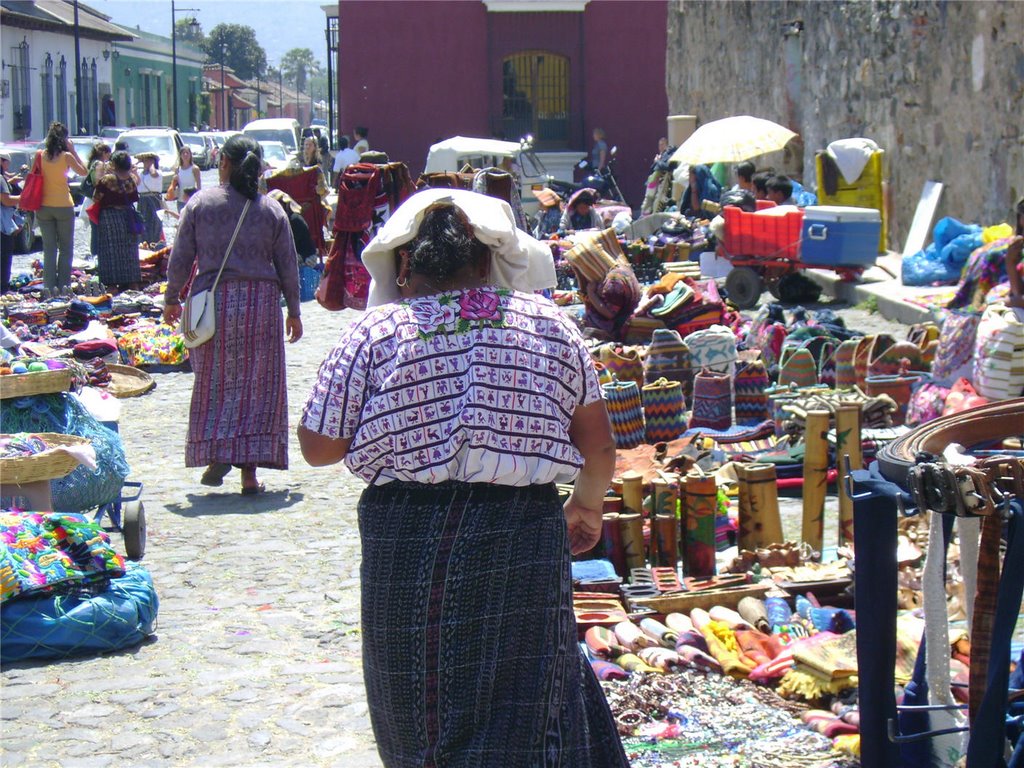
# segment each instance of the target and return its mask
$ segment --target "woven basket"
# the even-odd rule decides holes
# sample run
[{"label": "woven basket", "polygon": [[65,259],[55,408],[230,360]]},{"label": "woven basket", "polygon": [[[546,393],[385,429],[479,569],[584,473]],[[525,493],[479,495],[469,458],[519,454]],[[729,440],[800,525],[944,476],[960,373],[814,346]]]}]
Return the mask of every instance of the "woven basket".
[{"label": "woven basket", "polygon": [[111,380],[105,390],[117,398],[127,398],[139,396],[147,392],[156,386],[156,382],[151,375],[135,367],[108,363],[106,367],[111,376]]},{"label": "woven basket", "polygon": [[64,392],[70,389],[72,374],[70,369],[56,370],[0,376],[0,399],[7,399],[42,394]]},{"label": "woven basket", "polygon": [[[52,449],[64,446],[86,445],[91,442],[86,438],[70,435],[51,433],[36,433],[51,448],[36,455],[0,459],[0,477],[5,485],[22,485],[34,482],[63,478],[80,465],[77,459],[63,451]],[[9,437],[9,435],[0,435],[0,437]]]}]

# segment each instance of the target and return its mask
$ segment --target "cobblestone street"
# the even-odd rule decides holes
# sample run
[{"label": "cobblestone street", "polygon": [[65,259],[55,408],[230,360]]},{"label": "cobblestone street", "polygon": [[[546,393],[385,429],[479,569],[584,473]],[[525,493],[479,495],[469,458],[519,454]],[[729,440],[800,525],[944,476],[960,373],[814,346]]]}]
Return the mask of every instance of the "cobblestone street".
[{"label": "cobblestone street", "polygon": [[[6,766],[82,768],[106,766],[343,766],[350,768],[379,765],[367,713],[360,666],[358,588],[359,548],[354,506],[363,485],[340,467],[313,469],[304,464],[293,439],[289,472],[263,471],[268,493],[256,498],[240,496],[237,470],[226,478],[223,488],[211,489],[199,485],[200,471],[182,468],[191,373],[157,374],[157,388],[144,397],[125,401],[120,424],[133,479],[143,481],[149,536],[144,564],[152,573],[160,601],[158,632],[152,642],[126,652],[94,658],[13,665],[3,670],[2,710],[3,734],[0,763]],[[303,305],[306,337],[288,348],[290,424],[292,431],[325,352],[354,313],[330,314],[311,302]],[[123,552],[119,535],[111,533],[116,547]]]}]

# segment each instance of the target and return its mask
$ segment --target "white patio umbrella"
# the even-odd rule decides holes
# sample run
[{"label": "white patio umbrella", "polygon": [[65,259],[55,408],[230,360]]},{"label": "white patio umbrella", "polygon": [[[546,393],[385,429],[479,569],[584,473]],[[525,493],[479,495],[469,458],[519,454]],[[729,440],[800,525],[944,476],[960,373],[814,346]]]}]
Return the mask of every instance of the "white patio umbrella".
[{"label": "white patio umbrella", "polygon": [[783,126],[768,120],[747,115],[724,118],[702,125],[678,147],[669,161],[687,165],[720,162],[737,162],[781,149],[798,134]]}]

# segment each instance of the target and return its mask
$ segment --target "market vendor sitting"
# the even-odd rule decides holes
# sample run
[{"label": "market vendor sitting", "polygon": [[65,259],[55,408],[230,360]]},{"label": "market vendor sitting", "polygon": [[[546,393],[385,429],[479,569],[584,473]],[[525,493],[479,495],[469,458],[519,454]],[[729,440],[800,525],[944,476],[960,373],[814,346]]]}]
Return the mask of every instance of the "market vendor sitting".
[{"label": "market vendor sitting", "polygon": [[797,202],[793,195],[794,188],[791,180],[786,175],[777,175],[770,178],[766,183],[767,199],[775,203],[780,206],[785,205],[797,206]]},{"label": "market vendor sitting", "polygon": [[580,293],[584,302],[583,325],[588,336],[615,341],[623,341],[624,329],[642,297],[642,290],[632,268],[626,258],[613,228],[609,228],[599,232],[589,233],[577,239],[575,245],[564,256],[572,267],[578,279]]},{"label": "market vendor sitting", "polygon": [[534,195],[540,204],[540,209],[534,220],[532,232],[535,238],[542,240],[547,239],[559,230],[561,224],[562,214],[561,198],[558,194],[545,187],[538,190],[533,190]]},{"label": "market vendor sitting", "polygon": [[601,216],[594,207],[598,198],[598,193],[593,188],[583,188],[574,193],[569,199],[568,203],[559,223],[559,229],[562,233],[590,229],[598,229],[604,226]]},{"label": "market vendor sitting", "polygon": [[721,186],[715,178],[707,165],[700,164],[690,166],[689,173],[689,183],[680,201],[680,210],[687,215],[711,219],[717,212],[703,209],[703,201],[710,201],[717,204],[722,194]]}]

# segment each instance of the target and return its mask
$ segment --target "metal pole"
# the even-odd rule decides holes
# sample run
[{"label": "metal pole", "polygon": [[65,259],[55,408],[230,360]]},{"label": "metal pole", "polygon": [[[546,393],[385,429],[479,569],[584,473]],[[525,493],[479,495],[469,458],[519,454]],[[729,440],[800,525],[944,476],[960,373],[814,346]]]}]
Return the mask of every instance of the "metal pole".
[{"label": "metal pole", "polygon": [[229,119],[230,114],[228,111],[225,81],[224,64],[224,48],[222,44],[221,51],[221,60],[220,64],[221,76],[221,115],[222,125],[227,126],[227,130],[230,130]]},{"label": "metal pole", "polygon": [[284,105],[283,82],[283,67],[279,65],[279,113],[280,111],[279,117],[284,117]]},{"label": "metal pole", "polygon": [[75,133],[79,135],[83,133],[82,128],[81,81],[81,64],[80,41],[79,14],[79,7],[78,0],[74,0],[74,33],[75,55],[75,80],[76,102],[76,128]]},{"label": "metal pole", "polygon": [[260,119],[260,81],[261,73],[258,67],[256,71],[257,81],[256,104],[256,119]]},{"label": "metal pole", "polygon": [[175,129],[179,129],[178,116],[177,76],[176,47],[175,8],[175,0],[171,0],[172,10],[172,104],[173,126]]},{"label": "metal pole", "polygon": [[334,148],[334,110],[333,87],[332,83],[333,77],[333,61],[332,63],[333,52],[331,39],[330,18],[327,19],[327,29],[325,30],[327,42],[328,94],[328,138],[330,146]]}]

